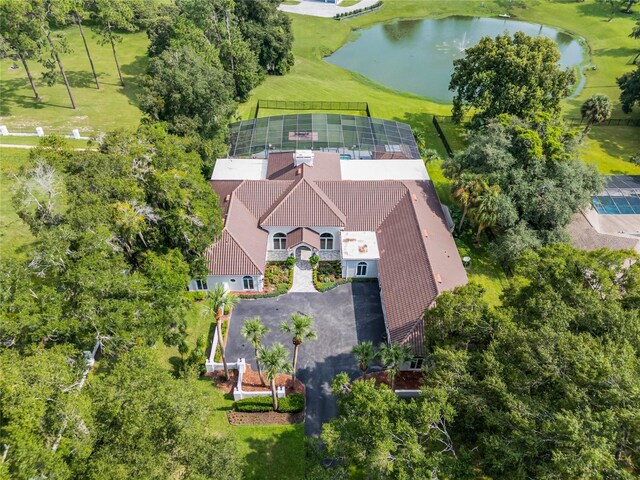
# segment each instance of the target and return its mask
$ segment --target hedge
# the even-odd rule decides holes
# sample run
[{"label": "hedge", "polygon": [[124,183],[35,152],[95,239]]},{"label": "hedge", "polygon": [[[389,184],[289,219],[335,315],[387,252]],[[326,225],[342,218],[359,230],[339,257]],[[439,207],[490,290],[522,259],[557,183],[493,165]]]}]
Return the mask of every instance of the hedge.
[{"label": "hedge", "polygon": [[383,5],[383,1],[378,1],[378,2],[368,7],[362,8],[357,9],[346,12],[341,13],[334,15],[333,19],[339,20],[343,18],[347,18],[364,14],[377,9]]},{"label": "hedge", "polygon": [[236,411],[243,412],[255,413],[260,412],[267,412],[272,411],[272,400],[271,396],[266,397],[257,397],[247,398],[239,400],[234,403],[234,407]]},{"label": "hedge", "polygon": [[[234,409],[239,412],[254,413],[268,412],[272,411],[272,400],[271,396],[266,396],[264,397],[256,397],[239,400],[234,403]],[[294,393],[282,398],[278,399],[278,412],[283,413],[296,413],[302,411],[304,408],[304,396],[298,393]]]},{"label": "hedge", "polygon": [[278,400],[278,411],[284,413],[296,413],[302,411],[304,408],[305,401],[303,395],[298,393],[294,393]]}]

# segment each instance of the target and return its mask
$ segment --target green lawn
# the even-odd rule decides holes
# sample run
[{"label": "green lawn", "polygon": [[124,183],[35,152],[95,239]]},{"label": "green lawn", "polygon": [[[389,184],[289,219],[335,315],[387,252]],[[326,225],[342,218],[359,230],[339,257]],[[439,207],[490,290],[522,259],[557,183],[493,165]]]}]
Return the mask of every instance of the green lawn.
[{"label": "green lawn", "polygon": [[74,127],[87,134],[125,127],[136,127],[142,115],[137,106],[136,96],[147,64],[146,47],[148,42],[146,33],[123,34],[123,42],[116,46],[126,86],[120,86],[110,45],[99,46],[95,35],[85,26],[85,33],[101,86],[100,90],[96,89],[79,31],[75,28],[67,28],[59,31],[67,40],[73,52],[61,55],[62,62],[67,74],[77,106],[77,110],[72,110],[64,84],[59,83],[49,88],[41,79],[42,67],[35,61],[28,62],[43,101],[36,102],[21,64],[14,70],[8,68],[15,63],[8,59],[0,60],[0,69],[2,80],[0,84],[0,124],[8,126],[9,131],[33,132],[37,126],[42,126],[46,133],[70,134]]},{"label": "green lawn", "polygon": [[629,156],[640,152],[640,127],[625,127],[595,126],[591,130],[583,142],[581,149],[581,157],[585,162],[594,163],[602,174],[640,174],[640,166],[629,162]]},{"label": "green lawn", "polygon": [[23,255],[25,251],[34,239],[26,224],[20,219],[16,213],[11,200],[13,184],[12,174],[17,173],[20,167],[28,162],[29,154],[29,150],[25,149],[0,148],[0,252],[3,257],[14,255]]},{"label": "green lawn", "polygon": [[[200,379],[197,383],[202,403],[210,409],[207,416],[208,428],[213,432],[229,435],[238,442],[238,454],[244,457],[246,465],[242,478],[249,479],[279,478],[296,480],[304,477],[304,454],[303,449],[304,425],[278,426],[232,426],[227,422],[226,412],[232,408],[233,399],[224,394],[207,379]],[[206,315],[203,304],[194,302],[186,318],[188,328],[187,342],[190,348],[194,347],[197,338],[202,335],[208,335],[208,346],[213,335],[213,323],[211,317]],[[174,366],[179,358],[178,349],[160,344],[158,346],[160,360],[170,372],[174,372]]]},{"label": "green lawn", "polygon": [[[0,145],[16,145],[35,146],[39,145],[40,141],[40,137],[30,136],[31,137],[13,136],[0,136]],[[65,138],[65,142],[72,148],[85,148],[89,146],[88,141],[84,140],[80,140]]]},{"label": "green lawn", "polygon": [[340,7],[350,7],[355,5],[359,3],[362,0],[344,0],[339,4],[337,5]]}]

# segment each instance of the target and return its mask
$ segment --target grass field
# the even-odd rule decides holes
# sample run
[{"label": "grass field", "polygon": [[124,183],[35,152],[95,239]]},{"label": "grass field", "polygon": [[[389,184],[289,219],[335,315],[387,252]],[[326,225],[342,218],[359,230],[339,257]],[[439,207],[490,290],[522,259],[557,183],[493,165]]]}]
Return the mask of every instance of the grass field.
[{"label": "grass field", "polygon": [[11,201],[13,184],[12,174],[17,173],[20,167],[28,162],[29,154],[29,150],[23,149],[0,148],[0,251],[2,256],[6,256],[15,255],[22,256],[27,248],[35,240],[28,228],[17,215]]},{"label": "grass field", "polygon": [[68,134],[75,128],[87,134],[125,127],[136,127],[142,115],[137,106],[136,98],[147,63],[146,48],[148,41],[145,32],[123,34],[124,41],[116,46],[126,86],[121,88],[110,45],[99,46],[95,35],[85,26],[85,33],[100,82],[100,91],[96,88],[79,32],[76,27],[58,31],[68,41],[73,52],[60,55],[67,74],[77,106],[76,110],[72,110],[64,84],[59,83],[49,88],[41,79],[42,66],[34,61],[29,62],[29,68],[37,82],[37,88],[42,98],[41,102],[36,102],[21,64],[14,70],[10,68],[15,63],[8,59],[0,60],[0,99],[0,124],[8,127],[10,131],[33,132],[37,126],[43,127],[45,133]]},{"label": "grass field", "polygon": [[[304,460],[303,445],[304,429],[303,425],[280,426],[230,426],[225,412],[232,409],[233,399],[224,394],[207,379],[200,379],[197,383],[202,402],[209,409],[208,424],[210,431],[229,435],[237,441],[240,455],[244,456],[246,464],[242,477],[248,479],[278,478],[296,480],[304,477]],[[200,335],[212,336],[212,319],[204,313],[202,303],[194,303],[186,319],[188,327],[187,342],[192,349]],[[179,354],[176,348],[160,344],[158,348],[161,361],[173,373]]]}]

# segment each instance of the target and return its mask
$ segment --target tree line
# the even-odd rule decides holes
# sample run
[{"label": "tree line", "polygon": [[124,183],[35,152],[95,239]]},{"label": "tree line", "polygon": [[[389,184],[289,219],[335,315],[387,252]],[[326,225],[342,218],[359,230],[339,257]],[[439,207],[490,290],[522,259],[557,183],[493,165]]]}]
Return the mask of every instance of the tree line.
[{"label": "tree line", "polygon": [[[408,400],[398,398],[386,385],[376,386],[374,378],[350,380],[346,374],[337,375],[333,385],[340,415],[323,426],[321,448],[311,449],[308,478],[348,478],[348,472],[357,472],[367,478],[390,479],[414,478],[497,479],[609,478],[624,479],[636,478],[640,469],[640,426],[637,413],[640,408],[640,257],[637,253],[605,250],[584,252],[560,243],[522,254],[514,267],[514,274],[498,306],[490,307],[483,299],[483,287],[473,283],[442,294],[433,308],[425,311],[426,364],[420,398]],[[318,458],[332,458],[334,468],[323,469]]]},{"label": "tree line", "polygon": [[[144,0],[29,0],[22,2],[0,2],[0,29],[2,52],[21,60],[38,100],[39,95],[28,69],[30,61],[42,62],[51,82],[60,75],[68,86],[60,56],[68,48],[58,29],[74,22],[84,39],[84,23],[99,32],[104,43],[110,44],[122,84],[116,49],[124,31],[147,29],[151,60],[140,102],[147,116],[136,131],[117,130],[96,138],[97,151],[72,152],[62,140],[49,136],[30,152],[30,161],[15,177],[14,207],[36,240],[22,255],[0,260],[0,478],[240,478],[242,466],[231,440],[206,429],[208,406],[203,405],[192,374],[182,375],[183,382],[172,378],[160,365],[154,347],[160,342],[187,352],[185,318],[192,301],[185,288],[190,279],[207,275],[203,252],[221,232],[222,220],[216,197],[203,174],[226,147],[227,125],[237,105],[268,74],[284,74],[293,63],[290,20],[277,10],[278,1],[226,0],[159,2]],[[92,375],[84,388],[79,388],[86,361],[83,353],[97,342],[101,345],[100,375]],[[190,358],[202,359],[204,346],[199,340]],[[85,40],[85,51],[92,66],[91,53]],[[99,77],[94,73],[95,88],[100,88]]]},{"label": "tree line", "polygon": [[[591,196],[602,191],[603,183],[594,166],[585,164],[580,160],[578,147],[593,126],[610,118],[613,104],[604,94],[594,94],[583,103],[581,111],[585,126],[581,133],[572,130],[560,118],[560,101],[570,93],[576,82],[574,72],[559,67],[560,54],[556,44],[546,37],[531,37],[517,31],[513,36],[507,33],[494,38],[485,37],[476,45],[467,49],[463,58],[455,60],[449,88],[454,91],[453,118],[459,123],[468,112],[473,114],[467,126],[468,147],[443,163],[444,174],[451,182],[451,196],[455,204],[453,214],[457,221],[456,236],[466,236],[472,226],[475,231],[475,243],[480,245],[484,233],[488,234],[491,252],[508,269],[522,252],[528,249],[568,240],[565,230],[573,215],[590,204]],[[637,68],[619,78],[623,111],[629,113],[640,99],[636,78],[640,72]],[[630,36],[637,36],[637,25]]]}]

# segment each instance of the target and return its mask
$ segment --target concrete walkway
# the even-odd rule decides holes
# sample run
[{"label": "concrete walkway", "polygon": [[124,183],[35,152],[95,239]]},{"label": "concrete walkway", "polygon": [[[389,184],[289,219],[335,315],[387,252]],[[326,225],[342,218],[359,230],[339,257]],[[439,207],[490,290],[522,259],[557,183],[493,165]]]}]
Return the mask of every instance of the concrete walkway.
[{"label": "concrete walkway", "polygon": [[356,4],[350,7],[341,7],[332,3],[326,3],[320,0],[301,0],[299,4],[293,5],[286,5],[282,4],[278,7],[281,11],[298,14],[329,18],[333,17],[339,13],[346,13],[358,9],[368,7],[376,3],[379,0],[362,0]]},{"label": "concrete walkway", "polygon": [[293,280],[291,289],[289,291],[290,293],[307,292],[317,292],[313,284],[313,271],[309,261],[297,260],[294,269]]}]

